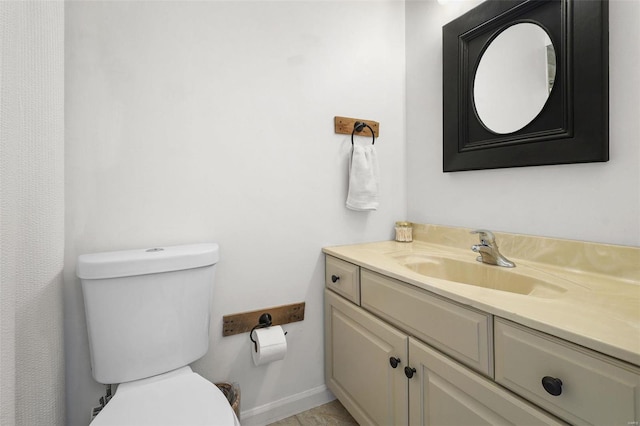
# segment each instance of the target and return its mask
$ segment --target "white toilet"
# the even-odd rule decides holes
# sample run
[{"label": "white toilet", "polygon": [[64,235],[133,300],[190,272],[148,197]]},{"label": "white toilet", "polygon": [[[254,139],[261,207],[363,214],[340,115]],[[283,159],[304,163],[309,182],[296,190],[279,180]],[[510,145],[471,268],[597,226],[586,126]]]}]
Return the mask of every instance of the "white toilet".
[{"label": "white toilet", "polygon": [[216,243],[191,245],[82,255],[78,258],[77,275],[81,280],[84,297],[93,377],[102,384],[120,384],[110,401],[91,422],[91,426],[118,425],[200,425],[231,426],[240,424],[226,398],[215,385],[192,371],[189,364],[205,355],[208,350],[211,298],[216,264],[219,259],[219,248]]}]

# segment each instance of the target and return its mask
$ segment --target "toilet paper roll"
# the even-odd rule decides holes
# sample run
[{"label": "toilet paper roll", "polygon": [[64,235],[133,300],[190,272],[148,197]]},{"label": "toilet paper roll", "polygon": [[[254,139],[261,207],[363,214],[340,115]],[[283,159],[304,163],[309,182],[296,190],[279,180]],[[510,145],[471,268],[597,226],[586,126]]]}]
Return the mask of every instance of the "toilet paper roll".
[{"label": "toilet paper roll", "polygon": [[257,343],[257,351],[256,353],[254,345],[251,345],[251,350],[254,363],[258,366],[282,359],[285,357],[287,349],[287,344],[284,332],[281,326],[274,326],[266,328],[254,330],[254,338]]}]

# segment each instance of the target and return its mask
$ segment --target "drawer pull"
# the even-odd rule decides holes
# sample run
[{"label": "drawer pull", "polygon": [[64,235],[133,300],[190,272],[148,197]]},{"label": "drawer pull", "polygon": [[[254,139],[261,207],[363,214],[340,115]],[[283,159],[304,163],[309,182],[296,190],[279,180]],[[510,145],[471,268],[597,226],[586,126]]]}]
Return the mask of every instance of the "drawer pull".
[{"label": "drawer pull", "polygon": [[559,396],[562,392],[562,382],[560,379],[551,377],[550,376],[546,376],[542,378],[542,384],[545,390],[550,394],[554,396]]},{"label": "drawer pull", "polygon": [[404,368],[404,371],[407,378],[411,379],[416,372],[416,369],[408,366]]},{"label": "drawer pull", "polygon": [[341,278],[339,276],[333,275],[331,276],[331,280],[334,284],[335,283]]},{"label": "drawer pull", "polygon": [[389,360],[391,367],[395,369],[399,365],[401,361],[399,358],[395,357],[390,357]]}]

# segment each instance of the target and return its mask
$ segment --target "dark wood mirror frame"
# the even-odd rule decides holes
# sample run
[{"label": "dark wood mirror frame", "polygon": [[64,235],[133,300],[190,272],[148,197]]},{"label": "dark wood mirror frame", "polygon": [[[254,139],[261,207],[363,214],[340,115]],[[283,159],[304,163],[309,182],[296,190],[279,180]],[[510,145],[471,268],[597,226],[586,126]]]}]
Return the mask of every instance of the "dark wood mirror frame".
[{"label": "dark wood mirror frame", "polygon": [[[609,161],[608,28],[608,0],[488,0],[444,26],[443,33],[443,172],[587,162]],[[505,28],[523,22],[537,23],[547,31],[556,50],[557,59],[556,78],[548,100],[541,112],[527,125],[514,133],[500,134],[488,130],[478,118],[473,102],[473,81],[480,58],[493,39]]]}]

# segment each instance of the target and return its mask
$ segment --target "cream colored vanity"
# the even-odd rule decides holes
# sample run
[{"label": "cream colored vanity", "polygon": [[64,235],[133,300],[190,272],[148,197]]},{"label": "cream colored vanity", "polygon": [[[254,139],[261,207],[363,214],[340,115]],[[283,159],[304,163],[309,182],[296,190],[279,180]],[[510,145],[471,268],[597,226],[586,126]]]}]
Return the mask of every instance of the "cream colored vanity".
[{"label": "cream colored vanity", "polygon": [[[468,247],[473,240],[463,229],[423,225],[413,229],[417,239],[412,243],[385,242],[326,248],[325,328],[325,372],[327,385],[360,424],[401,425],[560,424],[637,425],[640,415],[640,249],[499,234],[502,251],[517,261],[512,275],[498,275],[496,279],[514,281],[514,289],[502,282],[492,289],[488,282],[495,277],[495,266],[479,264]],[[478,277],[475,286],[456,282],[468,267]],[[438,275],[438,266],[457,267],[456,275]],[[585,265],[608,259],[605,269],[615,275],[603,274],[599,266]]]}]

